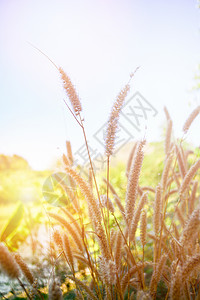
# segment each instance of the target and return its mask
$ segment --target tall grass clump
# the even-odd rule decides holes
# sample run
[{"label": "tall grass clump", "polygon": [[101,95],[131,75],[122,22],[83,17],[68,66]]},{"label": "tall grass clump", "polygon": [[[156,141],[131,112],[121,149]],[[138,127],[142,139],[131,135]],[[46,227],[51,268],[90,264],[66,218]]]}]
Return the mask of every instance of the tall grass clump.
[{"label": "tall grass clump", "polygon": [[[70,282],[76,294],[76,299],[194,299],[200,299],[199,279],[200,271],[200,259],[199,244],[200,233],[199,178],[200,160],[193,151],[188,158],[188,149],[182,141],[173,138],[173,123],[166,108],[167,125],[166,136],[163,147],[165,155],[163,158],[162,171],[157,182],[152,186],[141,186],[140,179],[143,171],[142,167],[148,145],[145,139],[136,142],[130,154],[125,174],[127,178],[124,196],[120,197],[110,181],[110,158],[114,152],[116,132],[122,106],[130,89],[130,82],[122,89],[113,105],[107,127],[105,143],[105,156],[107,160],[106,178],[102,178],[102,182],[97,181],[91,156],[82,115],[82,106],[78,95],[70,79],[61,68],[57,68],[61,75],[66,94],[71,104],[72,109],[67,105],[82,131],[90,164],[88,172],[89,179],[79,173],[79,169],[74,166],[71,145],[67,141],[67,154],[63,154],[64,170],[69,178],[69,190],[75,191],[75,202],[71,201],[71,206],[57,208],[56,212],[52,206],[47,213],[52,234],[52,238],[56,244],[56,255],[52,263],[52,271],[49,278],[49,299],[63,299],[63,291],[55,277],[56,267],[61,259],[66,266],[63,270],[66,282]],[[12,256],[4,244],[0,244],[0,264],[5,273],[12,278],[19,278],[19,267],[31,285],[34,279],[19,255]],[[188,118],[183,127],[183,134],[187,133],[192,122],[199,115],[199,107],[197,107]],[[85,270],[87,276],[81,278],[81,271]],[[102,187],[105,193],[101,195]],[[154,173],[158,172],[155,168]]]}]

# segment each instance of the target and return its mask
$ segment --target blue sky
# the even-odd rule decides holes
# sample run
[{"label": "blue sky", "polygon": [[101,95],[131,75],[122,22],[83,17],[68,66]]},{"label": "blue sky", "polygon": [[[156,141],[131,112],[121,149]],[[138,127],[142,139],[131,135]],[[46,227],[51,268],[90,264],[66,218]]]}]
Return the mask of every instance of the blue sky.
[{"label": "blue sky", "polygon": [[[197,1],[184,1],[105,0],[87,0],[83,1],[79,0],[70,1],[66,0],[49,1],[0,0],[0,139],[0,153],[21,155],[27,159],[33,168],[42,169],[50,166],[54,159],[58,158],[65,149],[65,143],[67,139],[71,140],[74,151],[78,150],[84,142],[80,130],[63,103],[64,94],[60,77],[57,71],[48,60],[27,43],[31,42],[48,55],[57,65],[62,66],[75,84],[81,99],[86,128],[89,140],[94,147],[98,147],[93,137],[94,133],[105,123],[108,118],[112,104],[120,90],[129,79],[129,75],[136,67],[140,66],[132,82],[131,95],[138,91],[155,107],[158,112],[157,116],[149,118],[147,136],[149,141],[160,139],[164,122],[163,105],[167,106],[174,121],[175,136],[181,136],[181,128],[188,113],[200,102],[199,93],[191,90],[195,84],[194,78],[197,67],[200,62],[200,12]],[[188,140],[199,145],[199,118],[195,123],[188,135]],[[145,132],[140,132],[136,138],[140,138]]]}]

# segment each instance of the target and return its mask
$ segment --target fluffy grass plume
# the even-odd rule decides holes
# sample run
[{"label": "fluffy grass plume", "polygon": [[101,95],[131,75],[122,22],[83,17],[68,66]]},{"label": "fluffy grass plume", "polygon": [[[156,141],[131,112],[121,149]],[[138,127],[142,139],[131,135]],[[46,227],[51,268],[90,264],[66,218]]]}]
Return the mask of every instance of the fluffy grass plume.
[{"label": "fluffy grass plume", "polygon": [[199,106],[195,108],[189,116],[185,122],[183,128],[184,133],[188,133],[187,132],[189,129],[191,125],[194,120],[198,115],[200,112],[200,106]]},{"label": "fluffy grass plume", "polygon": [[186,247],[190,241],[191,239],[192,241],[193,237],[197,235],[200,224],[200,209],[195,209],[192,214],[189,218],[184,228],[180,238],[180,243]]},{"label": "fluffy grass plume", "polygon": [[138,143],[136,151],[134,157],[129,174],[128,181],[126,196],[126,202],[125,211],[126,217],[128,224],[130,224],[132,220],[136,201],[138,193],[138,186],[140,173],[144,156],[143,148],[145,144],[146,140],[142,140],[142,141]]},{"label": "fluffy grass plume", "polygon": [[34,283],[34,279],[35,280],[33,275],[25,261],[23,260],[20,254],[16,253],[15,252],[14,257],[15,259],[22,272],[27,280],[31,285]]},{"label": "fluffy grass plume", "polygon": [[170,118],[167,122],[166,138],[165,139],[165,153],[168,157],[168,155],[170,152],[171,145],[172,129],[172,121]]},{"label": "fluffy grass plume", "polygon": [[109,156],[113,154],[115,141],[116,134],[118,126],[118,123],[120,112],[124,103],[126,97],[130,89],[130,87],[129,83],[125,85],[125,86],[120,92],[112,108],[110,116],[108,121],[106,134],[105,143],[105,152],[106,156]]},{"label": "fluffy grass plume", "polygon": [[6,246],[2,243],[0,243],[0,266],[3,272],[7,274],[6,275],[13,279],[16,278],[18,278],[20,274],[19,271],[18,265],[13,256],[9,251]]},{"label": "fluffy grass plume", "polygon": [[156,189],[155,199],[154,204],[153,223],[154,231],[157,236],[159,233],[161,221],[161,209],[162,199],[161,188],[160,184],[159,184]]},{"label": "fluffy grass plume", "polygon": [[147,193],[144,193],[140,199],[137,207],[134,213],[133,219],[132,219],[130,227],[130,232],[129,234],[130,240],[134,240],[136,231],[137,229],[140,218],[141,213],[144,206],[147,201]]},{"label": "fluffy grass plume", "polygon": [[176,146],[176,152],[178,163],[179,168],[180,172],[182,178],[184,178],[186,173],[186,168],[183,156],[177,144]]},{"label": "fluffy grass plume", "polygon": [[170,295],[172,300],[177,300],[181,299],[182,293],[181,295],[182,279],[182,271],[180,266],[178,266],[176,270],[175,274],[173,274],[171,282],[171,287],[170,291],[171,290]]},{"label": "fluffy grass plume", "polygon": [[71,81],[71,80],[67,75],[62,68],[59,68],[59,72],[60,72],[63,83],[64,88],[69,99],[71,103],[73,110],[76,115],[80,114],[80,113],[82,110],[82,108],[79,97],[74,86]]},{"label": "fluffy grass plume", "polygon": [[74,262],[72,250],[71,248],[69,239],[66,233],[65,232],[62,238],[63,242],[63,248],[69,264],[73,271],[74,267]]},{"label": "fluffy grass plume", "polygon": [[147,215],[146,210],[143,210],[141,214],[140,221],[140,238],[142,246],[144,247],[146,243],[147,227]]},{"label": "fluffy grass plume", "polygon": [[184,194],[183,193],[189,185],[191,181],[195,175],[197,171],[200,167],[200,159],[196,161],[197,162],[193,164],[188,171],[185,176],[182,182],[180,189],[180,194]]},{"label": "fluffy grass plume", "polygon": [[[58,221],[58,222],[64,226],[64,227],[69,233],[72,237],[78,248],[82,253],[84,250],[81,238],[75,227],[65,220],[64,218],[57,214],[49,212],[49,216],[53,218]],[[54,236],[56,232],[57,234],[57,236],[58,244],[62,245],[62,239],[60,233],[57,231],[55,231],[54,234]]]},{"label": "fluffy grass plume", "polygon": [[129,155],[126,169],[126,175],[128,178],[130,170],[132,162],[135,152],[135,151],[137,147],[137,143],[138,142],[134,143],[134,145]]},{"label": "fluffy grass plume", "polygon": [[93,215],[93,218],[99,223],[101,223],[101,214],[100,209],[88,184],[75,170],[68,166],[65,167],[66,171],[75,181],[78,184],[88,203],[88,205],[92,211]]}]

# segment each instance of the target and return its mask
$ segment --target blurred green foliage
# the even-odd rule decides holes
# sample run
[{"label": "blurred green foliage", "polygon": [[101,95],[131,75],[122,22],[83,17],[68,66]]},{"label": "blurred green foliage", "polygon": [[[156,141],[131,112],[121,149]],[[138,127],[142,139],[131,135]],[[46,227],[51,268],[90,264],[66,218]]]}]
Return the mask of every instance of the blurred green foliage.
[{"label": "blurred green foliage", "polygon": [[0,240],[5,242],[10,249],[11,250],[16,250],[22,242],[24,242],[34,228],[39,226],[41,217],[42,186],[45,179],[50,173],[49,171],[35,171],[31,169],[27,161],[21,157],[16,155],[10,156],[0,155]]}]

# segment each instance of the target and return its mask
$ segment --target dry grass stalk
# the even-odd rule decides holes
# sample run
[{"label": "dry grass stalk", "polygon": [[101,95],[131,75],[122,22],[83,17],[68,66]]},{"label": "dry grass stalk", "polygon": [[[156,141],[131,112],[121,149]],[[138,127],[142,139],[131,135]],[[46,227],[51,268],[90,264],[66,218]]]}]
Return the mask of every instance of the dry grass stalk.
[{"label": "dry grass stalk", "polygon": [[185,158],[187,162],[187,160],[189,155],[194,154],[194,150],[193,152],[191,149],[189,149],[185,151]]},{"label": "dry grass stalk", "polygon": [[76,91],[74,86],[71,81],[71,80],[66,74],[62,68],[59,68],[59,71],[61,75],[61,77],[63,81],[64,88],[71,103],[73,110],[75,114],[76,115],[80,114],[80,113],[82,110],[82,108],[79,97]]},{"label": "dry grass stalk", "polygon": [[147,201],[147,193],[144,193],[140,199],[139,203],[138,204],[137,209],[135,210],[133,218],[130,225],[130,229],[129,236],[130,240],[134,241],[135,235],[140,218],[141,213],[144,206]]},{"label": "dry grass stalk", "polygon": [[170,295],[172,300],[180,300],[182,295],[181,294],[182,278],[182,273],[181,268],[179,265],[176,270],[176,273],[174,274],[173,275],[171,282]]},{"label": "dry grass stalk", "polygon": [[[77,211],[79,211],[80,208],[78,203],[77,200],[75,193],[76,189],[75,183],[71,177],[69,178],[70,186],[68,183],[67,184],[65,180],[68,179],[67,176],[64,178],[60,177],[59,175],[55,173],[54,176],[57,182],[57,185],[63,189],[68,197],[69,197],[70,201],[73,205],[74,209]],[[67,204],[69,200],[65,200]],[[66,167],[67,167],[66,163],[65,166]]]},{"label": "dry grass stalk", "polygon": [[102,254],[107,261],[111,260],[110,259],[110,253],[108,245],[108,242],[106,236],[104,232],[101,224],[97,223],[96,222],[95,228],[97,236],[99,243],[99,244]]},{"label": "dry grass stalk", "polygon": [[100,209],[97,202],[96,201],[92,192],[86,181],[74,170],[70,167],[66,167],[66,171],[76,182],[79,186],[81,191],[84,195],[92,212],[93,216],[94,219],[95,217],[96,222],[101,223],[101,214]]},{"label": "dry grass stalk", "polygon": [[121,262],[122,250],[123,240],[122,235],[120,231],[119,232],[118,230],[116,239],[115,254],[115,261],[117,272],[119,272],[121,268]]},{"label": "dry grass stalk", "polygon": [[114,197],[115,202],[119,209],[122,214],[122,215],[125,219],[125,210],[121,202],[120,198],[116,195]]},{"label": "dry grass stalk", "polygon": [[114,188],[110,182],[107,182],[107,181],[104,177],[103,180],[106,184],[113,195],[114,197],[115,202],[121,212],[123,217],[125,218],[125,210],[117,193]]},{"label": "dry grass stalk", "polygon": [[16,254],[15,252],[14,257],[17,263],[24,275],[28,282],[32,285],[33,285],[34,281],[35,280],[33,275],[28,266],[24,261],[21,256],[17,253]]},{"label": "dry grass stalk", "polygon": [[180,211],[181,211],[184,216],[188,210],[188,195],[187,197],[186,192],[180,199],[182,200],[180,204]]},{"label": "dry grass stalk", "polygon": [[126,97],[130,89],[130,85],[128,83],[120,92],[112,108],[110,116],[108,121],[107,128],[106,136],[105,141],[105,152],[106,156],[109,156],[113,154],[114,148],[115,138],[117,130],[120,112],[124,103]]},{"label": "dry grass stalk", "polygon": [[182,227],[184,228],[185,224],[185,221],[184,216],[182,212],[179,208],[178,205],[175,210],[177,216]]},{"label": "dry grass stalk", "polygon": [[136,272],[140,272],[140,270],[148,265],[148,262],[144,262],[144,265],[143,262],[138,262],[136,266],[134,266],[131,268],[129,270],[123,277],[121,281],[121,287],[123,292],[124,292],[129,282],[132,277]]},{"label": "dry grass stalk", "polygon": [[107,269],[108,279],[108,283],[111,285],[115,285],[116,283],[117,268],[115,262],[111,260],[110,259],[107,265],[106,264]]},{"label": "dry grass stalk", "polygon": [[78,223],[78,222],[69,211],[70,210],[64,209],[66,208],[61,208],[62,210],[67,216],[72,223],[73,223],[74,227],[76,227],[77,231],[80,235],[81,237],[82,235],[82,231]]},{"label": "dry grass stalk", "polygon": [[110,242],[112,249],[115,249],[115,245],[118,232],[113,228],[111,228],[110,233]]},{"label": "dry grass stalk", "polygon": [[186,247],[191,240],[197,235],[200,224],[200,209],[196,209],[189,218],[186,224],[180,237],[180,238],[179,242]]},{"label": "dry grass stalk", "polygon": [[59,250],[62,250],[62,246],[63,246],[62,242],[62,238],[59,230],[54,230],[53,233],[53,239],[55,243]]},{"label": "dry grass stalk", "polygon": [[173,223],[172,225],[175,236],[176,239],[179,240],[180,236],[178,229],[176,225],[176,224]]},{"label": "dry grass stalk", "polygon": [[102,207],[107,208],[108,208],[110,212],[114,213],[115,209],[113,204],[110,198],[108,197],[107,199],[107,195],[103,194],[105,195],[100,195],[100,200]]},{"label": "dry grass stalk", "polygon": [[[72,237],[78,248],[82,253],[84,250],[83,246],[82,241],[79,234],[75,228],[70,224],[62,217],[60,215],[49,212],[49,216],[53,218],[63,225],[65,227]],[[62,244],[62,239],[60,236],[61,242],[61,246]]]},{"label": "dry grass stalk", "polygon": [[162,196],[161,192],[161,188],[160,184],[156,187],[156,191],[154,205],[153,222],[154,231],[157,236],[159,233],[161,222],[161,217],[160,213],[161,213]]},{"label": "dry grass stalk", "polygon": [[125,209],[126,217],[128,224],[132,224],[131,223],[133,216],[133,214],[138,193],[138,187],[139,177],[142,165],[144,155],[143,150],[144,145],[146,140],[142,140],[144,141],[139,142],[137,146],[136,152],[132,163],[131,168],[129,173],[127,190],[126,197],[126,204]]},{"label": "dry grass stalk", "polygon": [[137,142],[136,142],[133,147],[129,155],[129,156],[126,169],[126,175],[128,178],[130,170],[132,163],[133,158],[137,147]]},{"label": "dry grass stalk", "polygon": [[147,215],[146,210],[143,210],[141,215],[140,222],[140,238],[142,246],[144,247],[146,243],[147,227]]},{"label": "dry grass stalk", "polygon": [[138,184],[138,192],[139,196],[142,196],[143,192],[143,190]]},{"label": "dry grass stalk", "polygon": [[177,156],[179,169],[182,179],[185,177],[186,171],[186,167],[184,161],[184,159],[180,150],[177,144],[176,147],[176,154]]},{"label": "dry grass stalk", "polygon": [[178,188],[180,188],[179,174],[180,173],[173,172],[173,177],[175,181]]},{"label": "dry grass stalk", "polygon": [[194,120],[198,115],[200,112],[200,106],[199,106],[195,108],[189,116],[185,122],[183,128],[184,133],[188,133],[187,132],[189,129],[191,125]]},{"label": "dry grass stalk", "polygon": [[[129,245],[124,244],[123,250],[123,254],[126,255],[125,259],[128,265],[131,265],[129,266],[134,267],[136,264],[136,262],[132,254],[132,252],[131,252],[129,247],[127,246]],[[128,236],[127,234],[126,241],[127,241]],[[125,234],[124,235],[125,237]]]},{"label": "dry grass stalk", "polygon": [[118,196],[119,197],[116,191],[113,186],[110,182],[108,182],[106,178],[103,178],[103,182],[107,185],[106,186],[108,185],[110,191],[112,192],[113,196]]},{"label": "dry grass stalk", "polygon": [[194,209],[196,197],[196,194],[198,186],[198,181],[195,181],[194,180],[192,189],[191,194],[189,200],[189,214],[193,214],[192,213]]},{"label": "dry grass stalk", "polygon": [[171,245],[172,252],[174,253],[174,258],[176,258],[174,259],[179,258],[180,260],[181,254],[182,249],[176,241],[175,239],[171,239],[170,243]]},{"label": "dry grass stalk", "polygon": [[74,269],[74,261],[72,252],[69,239],[66,233],[65,232],[62,239],[63,241],[63,248],[69,264],[72,269],[73,271]]},{"label": "dry grass stalk", "polygon": [[[162,238],[161,243],[163,251],[167,254],[169,259],[172,261],[173,261],[173,254],[171,250],[166,243],[163,237]],[[157,242],[156,244],[156,246],[159,241],[159,238],[154,235],[150,233],[148,233],[148,235],[152,240]],[[155,248],[155,252],[157,250],[155,246],[154,250]]]},{"label": "dry grass stalk", "polygon": [[164,110],[166,117],[167,121],[170,120],[171,120],[171,118],[169,113],[166,107],[164,105]]},{"label": "dry grass stalk", "polygon": [[89,168],[88,173],[88,184],[91,190],[92,192],[93,190],[93,177],[91,168]]},{"label": "dry grass stalk", "polygon": [[70,161],[69,160],[64,153],[62,157],[64,163],[66,166],[70,165]]},{"label": "dry grass stalk", "polygon": [[167,161],[166,159],[164,167],[161,180],[162,188],[164,190],[166,189],[168,176],[169,176],[169,172],[171,165],[173,157],[172,153],[171,152],[168,156]]},{"label": "dry grass stalk", "polygon": [[6,246],[2,243],[0,243],[0,266],[3,272],[5,272],[7,275],[8,276],[13,279],[16,278],[20,277],[18,276],[20,275],[18,266],[13,256],[9,251]]},{"label": "dry grass stalk", "polygon": [[70,201],[73,206],[74,210],[77,212],[79,212],[80,208],[76,195],[75,188],[76,190],[75,185],[75,183],[71,177],[69,178],[70,184],[70,186],[69,186],[66,184],[61,185],[65,192],[69,198]]},{"label": "dry grass stalk", "polygon": [[191,300],[191,297],[190,290],[188,282],[186,282],[183,286],[181,293],[182,291],[182,297],[187,300]]},{"label": "dry grass stalk", "polygon": [[170,118],[167,122],[167,127],[165,141],[165,153],[167,157],[170,152],[171,144],[172,128],[172,121]]},{"label": "dry grass stalk", "polygon": [[105,232],[101,223],[101,212],[98,204],[95,199],[93,194],[88,185],[82,177],[74,170],[70,167],[66,167],[66,170],[69,175],[74,179],[79,186],[81,191],[84,195],[87,201],[88,205],[89,214],[93,225],[95,228],[96,234],[98,238],[99,242],[100,248],[102,252],[109,261],[110,255],[110,254],[106,237]]},{"label": "dry grass stalk", "polygon": [[[76,189],[76,184],[74,180],[69,176],[70,187],[67,189],[67,193],[69,196],[71,200],[76,211],[79,211],[80,208],[74,192]],[[72,149],[70,141],[66,141],[67,157],[68,163],[69,164],[65,163],[65,166],[72,166],[74,162],[73,153],[72,154]]]},{"label": "dry grass stalk", "polygon": [[[74,159],[73,158],[72,149],[70,141],[66,141],[66,146],[67,152],[68,160],[70,163],[70,165],[73,165]],[[69,165],[68,163],[67,165]]]},{"label": "dry grass stalk", "polygon": [[91,263],[92,263],[92,267],[95,274],[96,274],[97,278],[100,278],[100,276],[99,272],[97,268],[92,262],[91,259],[90,262],[82,255],[78,253],[75,253],[74,251],[73,255],[74,259],[75,259],[80,262],[84,264],[90,268],[91,268]]},{"label": "dry grass stalk", "polygon": [[143,186],[141,187],[140,187],[142,191],[142,192],[149,191],[153,193],[155,193],[155,189],[149,186]]},{"label": "dry grass stalk", "polygon": [[182,269],[182,278],[183,282],[187,280],[188,277],[189,279],[190,274],[196,270],[199,269],[200,265],[200,255],[199,253],[189,258],[184,265]]},{"label": "dry grass stalk", "polygon": [[171,268],[170,266],[171,272],[171,274],[175,274],[176,272],[176,271],[179,261],[180,260],[176,259],[172,261],[174,262],[171,263]]},{"label": "dry grass stalk", "polygon": [[191,181],[200,167],[200,159],[196,161],[197,162],[193,164],[188,171],[185,176],[180,187],[180,194],[184,194],[183,193],[188,187]]},{"label": "dry grass stalk", "polygon": [[172,195],[178,192],[178,189],[174,188],[176,189],[172,189],[168,191],[165,195],[165,200],[166,202],[168,198]]},{"label": "dry grass stalk", "polygon": [[87,265],[89,265],[89,262],[88,261],[82,254],[74,252],[73,255],[74,258],[82,262]]},{"label": "dry grass stalk", "polygon": [[187,155],[186,157],[187,153],[187,152],[188,151],[183,149],[182,141],[180,141],[179,145],[180,149],[184,164],[186,170],[187,172]]},{"label": "dry grass stalk", "polygon": [[104,257],[101,256],[99,260],[99,264],[100,274],[102,280],[105,285],[109,285],[109,281],[108,266],[108,261],[105,261]]}]

